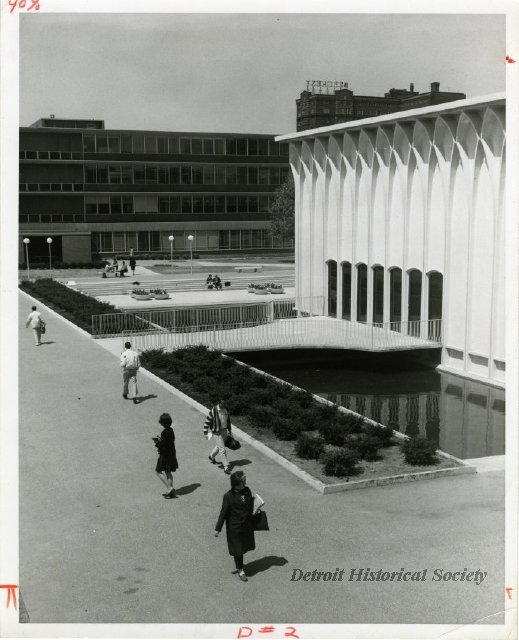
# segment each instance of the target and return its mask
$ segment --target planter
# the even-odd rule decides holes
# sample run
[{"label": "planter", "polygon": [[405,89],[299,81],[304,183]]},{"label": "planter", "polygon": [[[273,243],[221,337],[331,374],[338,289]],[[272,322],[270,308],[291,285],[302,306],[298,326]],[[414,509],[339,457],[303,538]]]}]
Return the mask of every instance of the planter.
[{"label": "planter", "polygon": [[255,288],[253,287],[248,287],[247,289],[248,293],[255,293]]},{"label": "planter", "polygon": [[153,294],[153,297],[157,300],[165,300],[170,298],[169,294],[165,293],[167,294]]},{"label": "planter", "polygon": [[145,294],[131,294],[131,298],[132,297],[136,300],[148,300],[152,299],[152,296],[149,294],[143,295]]},{"label": "planter", "polygon": [[254,293],[257,295],[268,295],[269,292],[268,289],[261,289],[255,288]]},{"label": "planter", "polygon": [[270,291],[271,294],[283,294],[284,292],[284,288],[280,287],[281,288],[271,288]]}]

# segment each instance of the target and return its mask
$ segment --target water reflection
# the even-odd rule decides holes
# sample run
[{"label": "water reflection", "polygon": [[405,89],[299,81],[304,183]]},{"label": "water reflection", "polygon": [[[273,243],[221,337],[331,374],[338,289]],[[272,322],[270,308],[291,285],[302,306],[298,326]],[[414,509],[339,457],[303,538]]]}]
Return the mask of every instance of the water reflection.
[{"label": "water reflection", "polygon": [[422,435],[433,441],[441,450],[463,459],[505,454],[505,391],[496,388],[424,367],[410,361],[398,360],[399,366],[387,358],[365,357],[362,362],[347,356],[316,359],[315,354],[308,358],[303,351],[285,356],[286,352],[271,352],[268,358],[260,352],[235,354],[239,359],[347,408],[409,435]]}]

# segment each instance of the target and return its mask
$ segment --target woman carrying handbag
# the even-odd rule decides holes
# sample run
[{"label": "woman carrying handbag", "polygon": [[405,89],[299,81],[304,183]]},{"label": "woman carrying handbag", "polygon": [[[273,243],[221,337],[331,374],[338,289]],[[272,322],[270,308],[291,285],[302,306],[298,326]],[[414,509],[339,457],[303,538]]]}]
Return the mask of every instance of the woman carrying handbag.
[{"label": "woman carrying handbag", "polygon": [[248,581],[244,568],[243,560],[244,554],[255,549],[254,526],[253,518],[254,506],[254,499],[250,490],[246,485],[246,474],[242,471],[236,471],[230,475],[231,489],[223,497],[222,507],[215,528],[215,536],[218,537],[225,521],[227,541],[229,553],[234,559],[238,577],[244,582]]}]

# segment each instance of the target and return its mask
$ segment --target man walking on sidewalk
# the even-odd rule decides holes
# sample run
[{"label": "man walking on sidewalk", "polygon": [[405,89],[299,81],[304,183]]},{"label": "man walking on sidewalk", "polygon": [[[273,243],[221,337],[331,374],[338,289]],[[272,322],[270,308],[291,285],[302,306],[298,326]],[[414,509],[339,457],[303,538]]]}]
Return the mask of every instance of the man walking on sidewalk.
[{"label": "man walking on sidewalk", "polygon": [[224,472],[230,475],[230,467],[226,455],[225,442],[228,436],[231,435],[231,424],[230,417],[223,400],[213,396],[210,401],[217,402],[210,410],[203,429],[204,434],[208,440],[213,436],[215,441],[215,446],[209,457],[211,463],[216,464],[215,456],[220,453],[224,467]]},{"label": "man walking on sidewalk", "polygon": [[42,328],[45,324],[41,316],[41,313],[38,311],[36,306],[32,306],[31,312],[29,314],[26,323],[26,328],[30,326],[33,332],[36,347],[41,345],[41,340]]},{"label": "man walking on sidewalk", "polygon": [[138,353],[131,349],[131,342],[125,342],[125,350],[121,355],[121,366],[123,369],[123,398],[128,399],[128,392],[129,382],[133,381],[134,390],[133,403],[137,404],[138,400],[137,372],[140,366],[140,357]]}]

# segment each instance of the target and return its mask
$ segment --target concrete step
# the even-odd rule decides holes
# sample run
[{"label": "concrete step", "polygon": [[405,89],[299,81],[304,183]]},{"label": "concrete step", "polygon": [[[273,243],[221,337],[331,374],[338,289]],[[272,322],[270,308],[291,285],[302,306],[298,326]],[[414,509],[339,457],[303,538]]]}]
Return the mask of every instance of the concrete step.
[{"label": "concrete step", "polygon": [[[206,291],[207,287],[205,280],[161,280],[145,278],[123,278],[119,279],[84,282],[78,282],[69,285],[71,288],[92,296],[96,296],[124,294],[134,288],[139,288],[148,290],[158,288],[164,289],[169,292]],[[224,286],[226,281],[232,284],[228,287],[222,286],[224,290],[235,289],[246,289],[250,282],[258,283],[274,282],[285,287],[293,287],[295,283],[295,275],[287,275],[272,278],[262,277],[251,278],[249,274],[248,276],[234,276],[229,280],[221,280]],[[134,285],[133,281],[138,281],[140,285]]]}]

